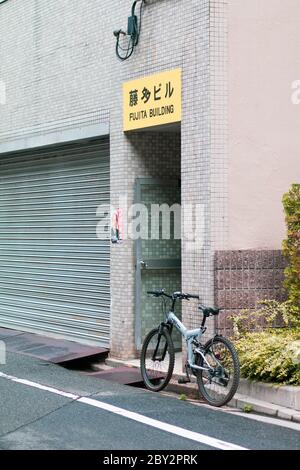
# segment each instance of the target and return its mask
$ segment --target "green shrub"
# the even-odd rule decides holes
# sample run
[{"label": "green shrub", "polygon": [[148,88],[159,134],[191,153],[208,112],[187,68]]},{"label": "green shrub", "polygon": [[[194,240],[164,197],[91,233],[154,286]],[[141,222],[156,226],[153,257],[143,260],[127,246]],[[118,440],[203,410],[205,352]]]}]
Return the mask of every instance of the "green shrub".
[{"label": "green shrub", "polygon": [[184,394],[180,394],[179,399],[179,400],[186,401],[187,400],[187,396]]},{"label": "green shrub", "polygon": [[[238,352],[241,365],[241,375],[246,378],[259,381],[270,382],[281,384],[300,385],[300,325],[297,310],[289,301],[282,303],[273,300],[259,301],[259,308],[255,311],[245,311],[239,315],[232,318],[234,326],[234,341]],[[283,326],[280,328],[273,327],[279,324]]]},{"label": "green shrub", "polygon": [[253,333],[247,333],[235,342],[241,364],[241,370],[242,376],[255,380],[283,384],[300,385],[300,328],[293,328],[291,329],[266,330]]},{"label": "green shrub", "polygon": [[253,411],[253,406],[249,404],[245,404],[243,407],[243,410],[244,412],[249,414],[250,413]]},{"label": "green shrub", "polygon": [[289,192],[283,196],[283,201],[284,209],[285,209],[287,229],[287,238],[283,243],[283,252],[287,259],[289,264],[285,271],[285,282],[284,284],[287,289],[290,303],[298,310],[298,316],[300,313],[300,184],[294,184]]},{"label": "green shrub", "polygon": [[238,338],[247,333],[257,331],[261,331],[267,328],[273,328],[279,326],[289,328],[300,327],[300,321],[297,308],[292,305],[290,301],[280,303],[274,300],[266,300],[258,302],[258,308],[254,311],[245,310],[238,315],[232,316],[234,334],[236,338]]},{"label": "green shrub", "polygon": [[[238,316],[232,318],[234,326],[235,342],[239,354],[241,365],[241,372],[243,376],[251,379],[282,384],[300,385],[300,184],[293,184],[291,190],[282,198],[286,216],[287,232],[287,238],[283,243],[283,252],[289,264],[285,271],[285,280],[284,284],[288,293],[288,301],[281,303],[271,300],[260,302],[256,311],[244,311]],[[282,328],[276,328],[279,324]]]}]

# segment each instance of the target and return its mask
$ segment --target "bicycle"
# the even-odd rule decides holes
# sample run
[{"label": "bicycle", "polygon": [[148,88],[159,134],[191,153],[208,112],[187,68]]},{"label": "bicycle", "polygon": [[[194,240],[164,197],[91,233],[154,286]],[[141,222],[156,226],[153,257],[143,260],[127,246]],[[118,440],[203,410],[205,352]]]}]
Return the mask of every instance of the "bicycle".
[{"label": "bicycle", "polygon": [[148,291],[147,293],[157,298],[162,297],[164,308],[166,314],[166,299],[171,300],[171,308],[166,316],[166,320],[156,328],[149,332],[143,343],[141,355],[141,372],[144,383],[147,389],[156,392],[163,390],[168,384],[172,377],[175,361],[175,352],[172,337],[173,326],[177,329],[186,340],[187,347],[186,378],[180,380],[179,383],[191,383],[191,373],[196,377],[199,391],[205,401],[212,406],[219,407],[223,406],[229,402],[235,394],[239,385],[240,369],[238,355],[232,343],[222,335],[216,335],[203,345],[200,341],[207,329],[205,325],[208,317],[219,315],[221,309],[211,308],[200,304],[199,308],[203,314],[201,327],[194,330],[188,330],[174,313],[177,300],[186,300],[195,299],[199,300],[199,296],[175,292],[171,295],[166,294],[164,290]]}]

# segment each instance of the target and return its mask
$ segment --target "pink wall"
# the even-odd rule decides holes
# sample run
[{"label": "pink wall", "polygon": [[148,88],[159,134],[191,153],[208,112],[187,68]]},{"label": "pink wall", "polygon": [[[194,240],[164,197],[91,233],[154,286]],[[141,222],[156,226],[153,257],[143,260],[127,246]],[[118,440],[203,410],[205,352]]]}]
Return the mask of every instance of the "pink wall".
[{"label": "pink wall", "polygon": [[229,0],[229,186],[229,249],[276,249],[281,247],[281,242],[285,235],[285,227],[281,199],[292,183],[300,181],[300,105],[293,105],[291,99],[293,82],[300,79],[300,0]]}]

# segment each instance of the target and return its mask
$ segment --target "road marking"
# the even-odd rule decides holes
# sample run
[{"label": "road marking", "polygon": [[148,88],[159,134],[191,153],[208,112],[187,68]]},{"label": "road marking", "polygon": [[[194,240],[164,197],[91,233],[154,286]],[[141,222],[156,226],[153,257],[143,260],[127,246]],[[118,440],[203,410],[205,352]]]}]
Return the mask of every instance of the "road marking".
[{"label": "road marking", "polygon": [[3,373],[0,372],[0,377],[4,378],[13,382],[19,383],[25,385],[38,389],[50,392],[51,393],[75,400],[77,400],[81,397],[76,395],[56,389],[42,385],[43,384],[36,383],[25,379],[21,379],[13,376],[7,375]]},{"label": "road marking", "polygon": [[113,413],[150,426],[184,438],[192,440],[201,443],[209,445],[209,446],[224,450],[246,450],[248,449],[224,441],[201,434],[176,426],[153,419],[140,414],[123,409],[109,404],[92,399],[83,397],[78,400],[80,403],[84,403]]},{"label": "road marking", "polygon": [[75,400],[80,403],[104,410],[123,417],[149,426],[193,441],[208,445],[208,446],[222,450],[247,450],[249,449],[224,441],[198,433],[173,425],[156,420],[137,413],[133,412],[93,399],[76,395],[54,388],[45,386],[38,383],[8,375],[0,372],[0,378],[1,378],[27,386]]}]

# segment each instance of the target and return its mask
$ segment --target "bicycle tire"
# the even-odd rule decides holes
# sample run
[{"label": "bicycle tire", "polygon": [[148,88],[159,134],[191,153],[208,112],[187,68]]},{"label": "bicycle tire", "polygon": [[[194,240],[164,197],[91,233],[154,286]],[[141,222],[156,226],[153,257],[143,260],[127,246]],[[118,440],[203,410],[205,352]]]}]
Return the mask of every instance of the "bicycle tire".
[{"label": "bicycle tire", "polygon": [[[219,394],[219,398],[213,398],[209,393],[209,387],[207,387],[207,380],[204,376],[205,371],[198,371],[196,374],[199,391],[205,401],[209,404],[215,407],[220,407],[226,405],[232,399],[236,392],[238,388],[240,377],[240,366],[237,352],[233,344],[228,339],[221,336],[217,336],[209,341],[204,345],[204,356],[210,352],[213,345],[216,345],[217,343],[222,344],[226,347],[230,354],[232,359],[234,369],[231,384],[227,394],[225,396],[221,393]],[[204,360],[199,354],[197,358],[198,365],[203,366]],[[211,383],[208,384],[211,386]]]},{"label": "bicycle tire", "polygon": [[[172,376],[174,368],[175,360],[175,354],[173,341],[167,329],[165,327],[160,334],[160,328],[155,328],[149,332],[144,341],[141,354],[141,374],[145,385],[150,391],[158,392],[164,389],[168,384]],[[164,378],[162,373],[159,369],[154,367],[147,369],[146,363],[147,359],[147,353],[151,354],[151,350],[147,351],[152,340],[156,335],[160,342],[163,337],[167,348],[166,350],[166,354],[169,358],[169,360],[166,373]],[[154,372],[158,373],[155,377]],[[155,339],[154,342],[155,345]]]}]

